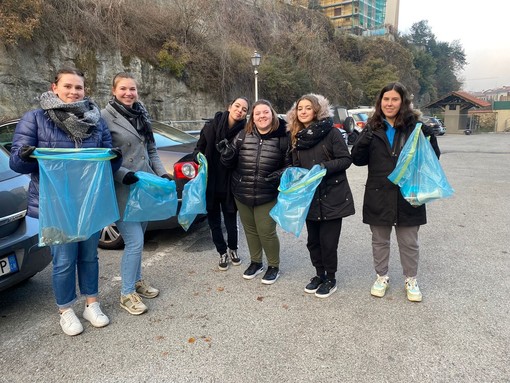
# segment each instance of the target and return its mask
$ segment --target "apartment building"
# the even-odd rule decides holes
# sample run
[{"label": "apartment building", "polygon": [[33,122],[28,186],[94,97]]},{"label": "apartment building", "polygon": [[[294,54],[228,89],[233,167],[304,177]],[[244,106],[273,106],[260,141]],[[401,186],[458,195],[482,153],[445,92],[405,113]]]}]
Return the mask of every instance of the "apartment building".
[{"label": "apartment building", "polygon": [[490,89],[478,92],[470,92],[475,96],[480,99],[490,102],[501,101],[510,101],[510,86],[505,86],[497,88]]},{"label": "apartment building", "polygon": [[353,1],[331,0],[318,0],[310,2],[310,8],[319,8],[331,21],[335,27],[357,35],[371,35],[386,34],[388,25],[396,31],[398,28],[398,20],[399,0],[363,0]]}]

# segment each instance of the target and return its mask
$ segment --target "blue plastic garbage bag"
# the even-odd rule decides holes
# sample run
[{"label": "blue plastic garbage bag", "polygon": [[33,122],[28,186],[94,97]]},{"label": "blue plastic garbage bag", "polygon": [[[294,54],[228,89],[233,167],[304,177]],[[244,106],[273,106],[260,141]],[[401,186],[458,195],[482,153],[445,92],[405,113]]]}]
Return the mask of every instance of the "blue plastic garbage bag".
[{"label": "blue plastic garbage bag", "polygon": [[270,211],[270,215],[282,229],[293,234],[297,237],[299,237],[305,222],[313,196],[317,187],[326,173],[326,169],[322,169],[319,165],[314,165],[310,170],[297,167],[291,167],[286,169],[282,175],[280,182],[279,191],[276,204]]},{"label": "blue plastic garbage bag", "polygon": [[151,173],[139,171],[135,173],[139,181],[131,185],[127,204],[124,212],[123,219],[125,221],[139,222],[163,220],[176,215],[177,207],[177,194],[175,181],[160,177]]},{"label": "blue plastic garbage bag", "polygon": [[202,153],[198,153],[197,159],[199,163],[199,168],[197,176],[184,185],[181,207],[178,217],[178,221],[182,228],[187,231],[198,214],[207,214],[206,205],[206,193],[208,166],[206,157]]},{"label": "blue plastic garbage bag", "polygon": [[389,180],[400,187],[401,194],[412,206],[419,206],[437,199],[453,196],[454,190],[449,183],[438,159],[431,145],[422,132],[421,127],[421,123],[418,123],[402,150],[394,170],[388,177]]},{"label": "blue plastic garbage bag", "polygon": [[111,165],[109,160],[115,157],[108,148],[61,149],[39,148],[34,151],[33,157],[37,158],[39,166],[39,246],[55,245],[86,240],[93,234],[120,218],[115,194]]}]

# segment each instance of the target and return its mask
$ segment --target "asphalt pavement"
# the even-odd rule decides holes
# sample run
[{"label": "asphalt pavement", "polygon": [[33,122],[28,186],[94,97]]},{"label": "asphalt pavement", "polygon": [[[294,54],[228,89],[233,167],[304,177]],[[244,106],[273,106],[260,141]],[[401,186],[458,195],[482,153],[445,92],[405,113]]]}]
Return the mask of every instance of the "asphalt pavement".
[{"label": "asphalt pavement", "polygon": [[[85,329],[81,335],[72,338],[61,332],[52,291],[50,267],[23,284],[0,294],[0,382],[263,382],[510,382],[510,316],[508,301],[510,286],[510,134],[446,135],[438,138],[442,150],[441,163],[456,194],[451,198],[428,204],[428,224],[420,228],[420,262],[418,279],[423,295],[423,303],[407,302],[396,243],[393,237],[390,267],[390,288],[384,298],[371,297],[370,288],[375,278],[372,262],[369,227],[360,221],[366,168],[352,166],[347,173],[355,199],[357,214],[344,220],[339,249],[338,291],[325,300],[302,291],[314,273],[306,247],[306,228],[298,239],[280,230],[282,277],[273,285],[262,285],[260,276],[248,282],[241,275],[249,263],[244,232],[240,233],[241,266],[220,272],[206,222],[198,225],[188,233],[176,230],[147,233],[143,266],[144,278],[161,290],[160,297],[146,301],[150,312],[140,316],[132,316],[119,307],[120,282],[119,269],[120,251],[100,251],[100,294],[103,309],[111,321],[109,326],[98,330],[82,319]],[[80,318],[84,303],[81,297],[75,307]]]}]

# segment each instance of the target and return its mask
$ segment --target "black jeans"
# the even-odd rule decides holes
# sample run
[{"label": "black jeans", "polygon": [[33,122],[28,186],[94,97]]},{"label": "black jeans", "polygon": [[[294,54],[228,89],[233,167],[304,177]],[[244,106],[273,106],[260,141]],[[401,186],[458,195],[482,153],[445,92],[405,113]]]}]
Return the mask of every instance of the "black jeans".
[{"label": "black jeans", "polygon": [[[237,250],[238,246],[238,235],[237,212],[228,212],[225,202],[225,198],[221,197],[216,197],[213,202],[212,209],[210,209],[207,214],[209,227],[210,227],[213,241],[217,251],[221,255],[227,252],[227,244],[228,242],[228,249]],[[223,215],[224,224],[227,231],[227,242],[226,242],[223,234],[222,223],[222,213]]]},{"label": "black jeans", "polygon": [[342,218],[324,221],[316,221],[306,220],[308,235],[307,247],[309,251],[312,264],[316,269],[318,275],[326,274],[333,276],[337,270],[338,260],[337,251],[342,224]]}]

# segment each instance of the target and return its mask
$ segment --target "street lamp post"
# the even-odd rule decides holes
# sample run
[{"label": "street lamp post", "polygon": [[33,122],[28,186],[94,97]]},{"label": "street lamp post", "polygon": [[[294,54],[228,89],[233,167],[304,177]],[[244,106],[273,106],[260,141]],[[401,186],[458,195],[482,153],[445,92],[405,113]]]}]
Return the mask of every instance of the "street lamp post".
[{"label": "street lamp post", "polygon": [[261,56],[256,50],[251,58],[251,62],[254,69],[255,81],[255,101],[259,100],[258,99],[258,68],[260,64],[261,58]]}]

